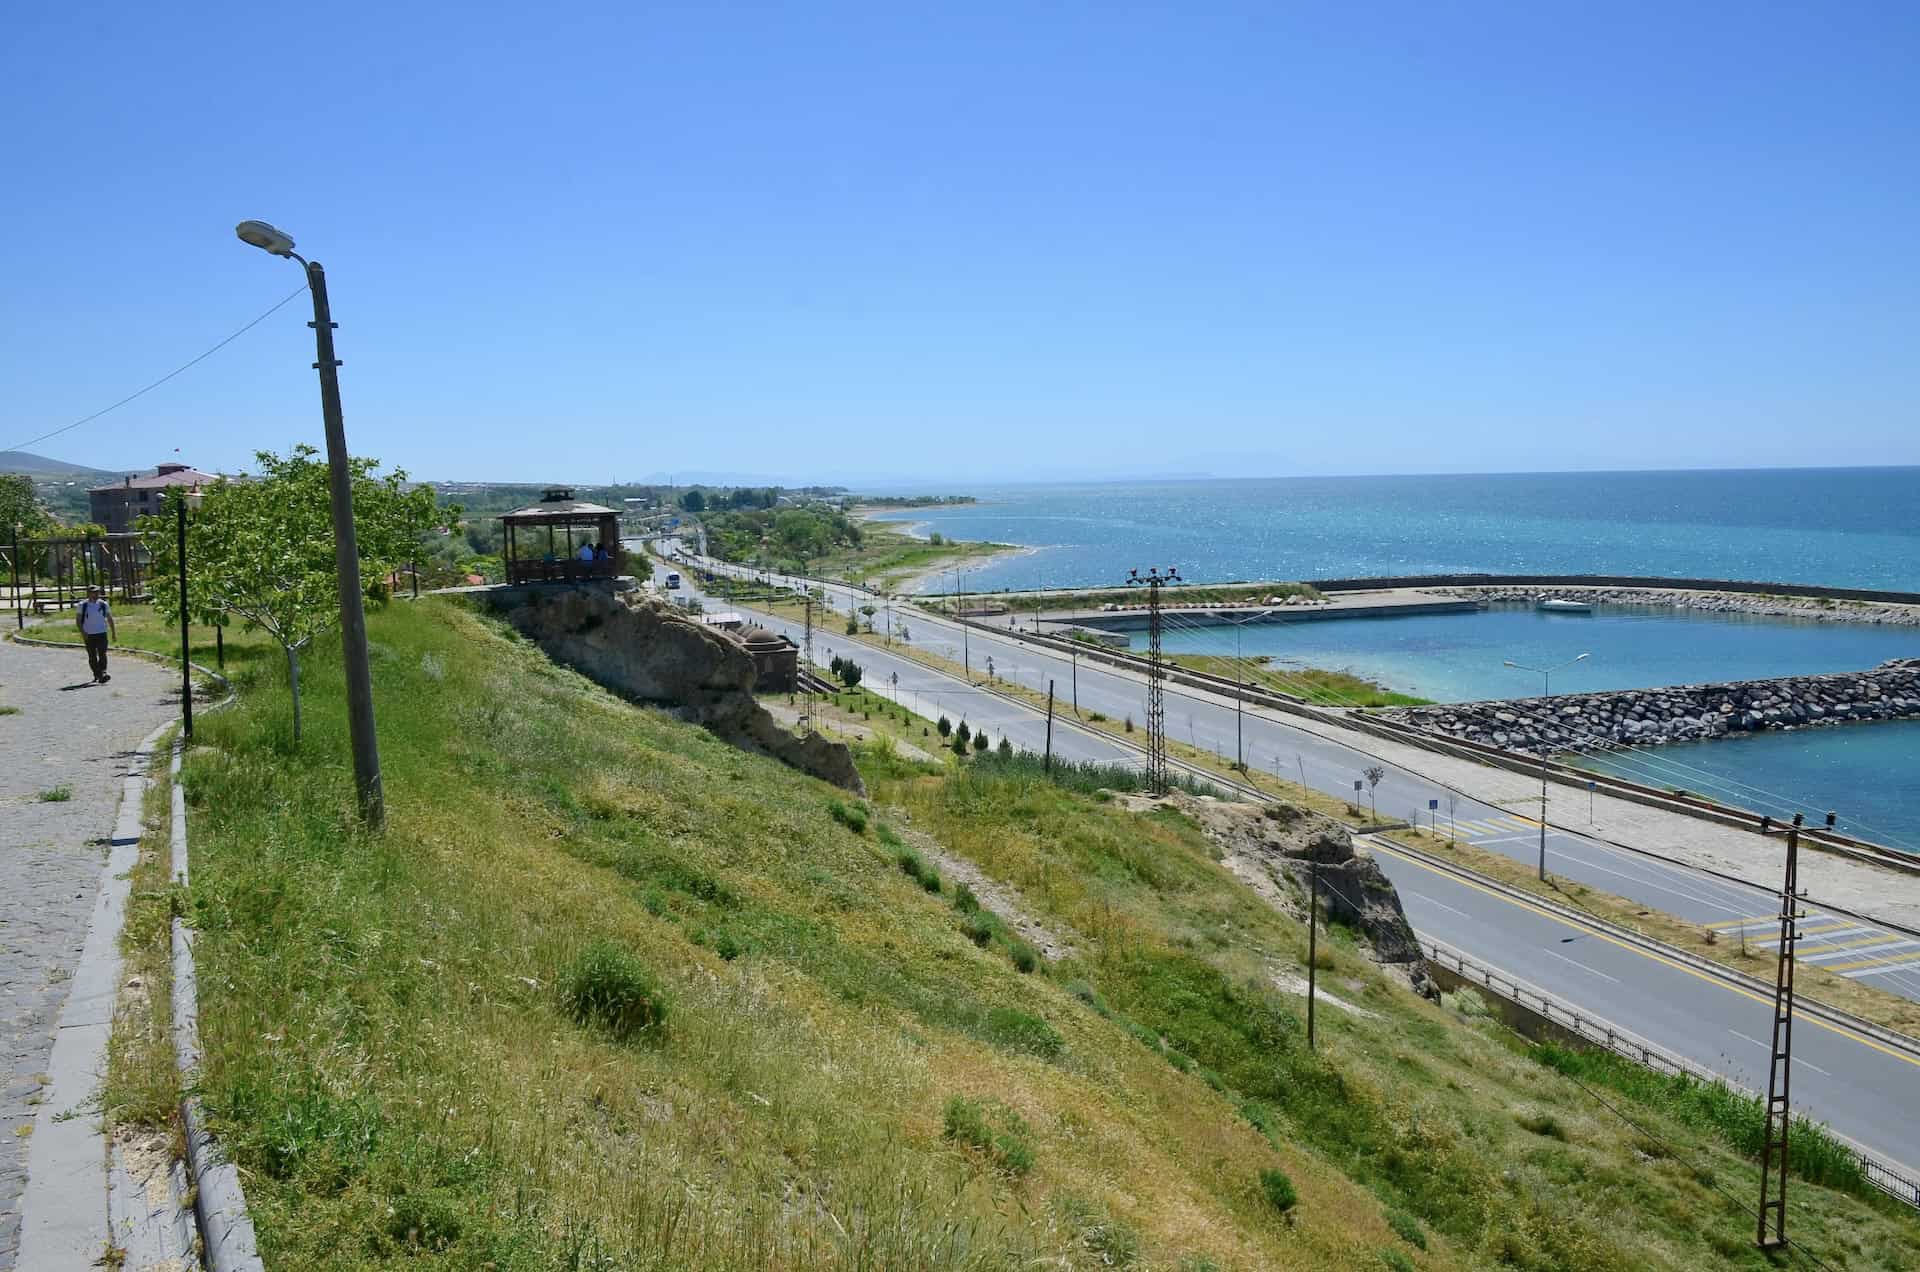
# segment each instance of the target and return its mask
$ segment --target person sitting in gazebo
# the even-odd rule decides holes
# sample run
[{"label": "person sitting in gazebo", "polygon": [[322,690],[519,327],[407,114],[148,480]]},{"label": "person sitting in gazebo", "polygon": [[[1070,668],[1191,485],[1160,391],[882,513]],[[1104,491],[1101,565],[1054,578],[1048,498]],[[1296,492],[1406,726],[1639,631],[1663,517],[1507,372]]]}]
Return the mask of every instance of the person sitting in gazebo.
[{"label": "person sitting in gazebo", "polygon": [[595,551],[592,543],[588,541],[582,543],[576,557],[581,561],[592,562],[595,558]]}]

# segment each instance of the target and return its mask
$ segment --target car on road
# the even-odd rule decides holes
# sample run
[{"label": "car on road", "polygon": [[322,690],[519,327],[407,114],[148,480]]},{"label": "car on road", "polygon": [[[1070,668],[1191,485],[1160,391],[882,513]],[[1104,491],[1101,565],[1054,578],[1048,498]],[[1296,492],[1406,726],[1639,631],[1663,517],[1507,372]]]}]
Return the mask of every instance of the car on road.
[{"label": "car on road", "polygon": [[677,571],[669,571],[665,577],[665,588],[668,590],[679,590],[682,584],[682,575]]}]

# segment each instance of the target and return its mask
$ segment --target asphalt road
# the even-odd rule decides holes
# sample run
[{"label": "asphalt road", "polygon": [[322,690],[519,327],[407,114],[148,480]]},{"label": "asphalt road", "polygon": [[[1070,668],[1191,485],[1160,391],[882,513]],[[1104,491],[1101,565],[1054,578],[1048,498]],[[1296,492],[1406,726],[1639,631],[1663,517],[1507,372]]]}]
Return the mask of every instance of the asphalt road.
[{"label": "asphalt road", "polygon": [[[1766,1086],[1772,1001],[1431,867],[1381,844],[1375,849],[1415,928],[1749,1088]],[[1801,1014],[1795,1018],[1794,1108],[1894,1162],[1920,1166],[1920,1060],[1868,1038]],[[1750,923],[1749,938],[1759,941],[1778,902],[1774,893],[1721,880],[1562,831],[1549,830],[1548,853],[1553,873],[1733,931]],[[1142,716],[1143,684],[1131,673],[1062,656],[1003,635],[968,629],[916,609],[907,620],[915,647],[984,669],[991,657],[995,676],[1044,691],[1049,677],[1068,703],[1076,677],[1079,709],[1119,718]],[[1361,750],[1249,709],[1239,721],[1248,762],[1350,799],[1365,767],[1382,763]],[[1537,850],[1538,824],[1388,765],[1373,797],[1383,818],[1416,813],[1426,824],[1428,799],[1439,799],[1441,825],[1451,816],[1477,844],[1531,863]],[[902,687],[926,702],[966,704],[968,718],[1035,750],[1044,724],[1033,711],[864,643],[859,658],[876,690],[897,670]],[[1168,689],[1168,736],[1230,756],[1235,753],[1235,711],[1224,699]],[[1055,753],[1138,763],[1138,754],[1109,739],[1056,724]],[[1801,944],[1801,957],[1816,953],[1816,939],[1858,929],[1834,940],[1867,940],[1866,951],[1885,944],[1870,926],[1821,915],[1804,926],[1823,929]],[[856,602],[847,587],[830,585],[828,599],[844,613]],[[1920,986],[1884,976],[1886,987],[1920,997]],[[825,664],[827,639],[816,630],[816,661]],[[1845,950],[1835,950],[1834,960],[1853,961]]]}]

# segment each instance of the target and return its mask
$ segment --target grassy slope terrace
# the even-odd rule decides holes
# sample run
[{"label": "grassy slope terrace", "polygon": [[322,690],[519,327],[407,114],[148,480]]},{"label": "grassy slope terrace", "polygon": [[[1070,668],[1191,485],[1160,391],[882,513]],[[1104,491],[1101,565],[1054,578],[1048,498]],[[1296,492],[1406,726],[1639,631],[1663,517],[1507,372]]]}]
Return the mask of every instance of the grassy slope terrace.
[{"label": "grassy slope terrace", "polygon": [[[1305,1050],[1298,1000],[1275,989],[1274,972],[1300,966],[1305,932],[1240,885],[1177,812],[1139,813],[1047,783],[1019,765],[912,766],[877,746],[862,758],[876,803],[850,806],[840,792],[599,691],[508,634],[447,602],[424,601],[369,616],[391,822],[380,840],[355,832],[336,649],[318,648],[305,675],[307,739],[294,753],[284,678],[270,658],[241,663],[239,705],[201,720],[187,766],[206,1067],[202,1093],[245,1180],[270,1268],[596,1268],[1026,1267],[1307,1268],[1760,1268],[1746,1217],[1718,1189],[1751,1195],[1755,1171],[1687,1101],[1613,1087],[1648,1135],[1628,1127],[1491,1025],[1422,1002],[1373,971],[1341,930],[1321,942],[1328,985],[1372,1014],[1320,1010],[1321,1052]],[[1897,1268],[1920,1264],[1920,1226],[1887,1203],[1797,1181],[1791,1220],[1796,1235],[1836,1265]],[[928,835],[1008,889],[1073,948],[1049,966],[942,880]],[[1561,1062],[1590,1085],[1608,1078]]]}]

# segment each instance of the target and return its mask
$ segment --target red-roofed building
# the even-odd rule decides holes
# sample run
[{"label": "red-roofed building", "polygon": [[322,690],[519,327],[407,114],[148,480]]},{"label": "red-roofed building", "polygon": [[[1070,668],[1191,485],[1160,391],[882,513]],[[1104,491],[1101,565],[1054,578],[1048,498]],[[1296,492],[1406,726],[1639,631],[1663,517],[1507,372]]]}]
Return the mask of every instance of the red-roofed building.
[{"label": "red-roofed building", "polygon": [[110,533],[123,533],[133,531],[138,517],[160,512],[166,490],[183,486],[195,491],[216,481],[218,475],[202,472],[182,463],[162,463],[153,475],[125,477],[120,483],[94,488],[89,490],[90,520],[102,526]]}]

